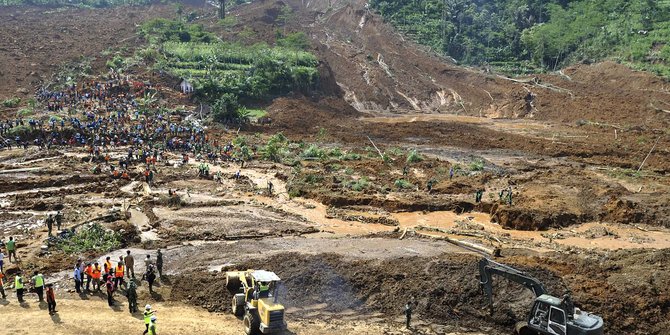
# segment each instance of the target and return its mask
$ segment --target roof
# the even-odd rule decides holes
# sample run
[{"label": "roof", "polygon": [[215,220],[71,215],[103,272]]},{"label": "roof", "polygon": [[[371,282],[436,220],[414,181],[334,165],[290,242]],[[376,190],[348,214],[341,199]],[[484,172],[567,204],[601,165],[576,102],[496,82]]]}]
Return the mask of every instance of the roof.
[{"label": "roof", "polygon": [[545,294],[538,296],[537,299],[538,300],[544,302],[550,305],[557,306],[558,306],[561,304],[561,300],[558,298]]},{"label": "roof", "polygon": [[273,272],[268,271],[264,270],[256,270],[251,273],[251,276],[257,281],[263,282],[267,282],[280,281],[281,279]]}]

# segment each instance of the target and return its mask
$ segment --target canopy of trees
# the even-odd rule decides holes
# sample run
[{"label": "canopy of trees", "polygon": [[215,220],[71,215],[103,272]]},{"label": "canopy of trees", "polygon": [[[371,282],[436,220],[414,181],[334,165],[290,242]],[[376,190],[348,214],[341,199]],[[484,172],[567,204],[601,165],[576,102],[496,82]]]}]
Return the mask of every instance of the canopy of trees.
[{"label": "canopy of trees", "polygon": [[514,65],[525,64],[550,69],[573,62],[602,60],[608,58],[629,62],[639,67],[653,70],[665,74],[670,74],[670,45],[666,45],[670,39],[670,1],[666,0],[395,0],[371,0],[373,7],[402,32],[439,53],[450,56],[462,63],[471,64]]}]

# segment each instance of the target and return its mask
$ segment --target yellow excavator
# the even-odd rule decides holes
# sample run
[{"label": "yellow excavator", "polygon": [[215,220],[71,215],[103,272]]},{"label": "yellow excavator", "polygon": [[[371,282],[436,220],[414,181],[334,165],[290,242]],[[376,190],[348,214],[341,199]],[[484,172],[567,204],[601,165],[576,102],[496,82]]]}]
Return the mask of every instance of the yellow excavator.
[{"label": "yellow excavator", "polygon": [[273,272],[262,270],[248,270],[244,271],[230,271],[226,272],[226,286],[229,291],[234,294],[232,300],[231,309],[233,314],[238,317],[243,317],[244,330],[246,335],[271,334],[282,333],[286,328],[286,323],[284,319],[284,306],[278,302],[278,290],[281,279]]}]

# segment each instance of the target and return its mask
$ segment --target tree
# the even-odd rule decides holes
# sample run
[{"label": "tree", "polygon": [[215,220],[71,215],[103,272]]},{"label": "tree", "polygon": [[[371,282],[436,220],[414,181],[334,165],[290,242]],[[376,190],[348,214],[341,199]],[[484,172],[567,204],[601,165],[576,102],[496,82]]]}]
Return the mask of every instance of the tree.
[{"label": "tree", "polygon": [[219,0],[218,18],[222,20],[225,19],[225,8],[226,10],[225,0]]},{"label": "tree", "polygon": [[219,122],[224,123],[242,122],[248,117],[248,113],[245,108],[242,108],[238,102],[236,95],[229,93],[225,93],[217,100],[211,105],[214,119]]}]

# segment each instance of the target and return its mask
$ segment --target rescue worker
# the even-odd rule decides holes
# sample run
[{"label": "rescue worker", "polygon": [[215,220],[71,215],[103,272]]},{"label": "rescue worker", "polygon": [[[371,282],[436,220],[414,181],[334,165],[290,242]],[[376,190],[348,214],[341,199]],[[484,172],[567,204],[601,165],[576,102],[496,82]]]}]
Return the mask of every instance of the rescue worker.
[{"label": "rescue worker", "polygon": [[410,301],[409,300],[405,306],[404,312],[406,317],[406,328],[409,329],[410,329],[411,318],[412,314],[412,302]]},{"label": "rescue worker", "polygon": [[75,289],[77,293],[82,293],[81,290],[82,286],[81,271],[80,262],[79,260],[75,266],[73,276],[75,283]]},{"label": "rescue worker", "polygon": [[48,235],[51,236],[52,234],[52,230],[54,222],[54,218],[53,218],[52,214],[49,214],[46,219],[45,222],[47,226],[48,230]]},{"label": "rescue worker", "polygon": [[143,280],[144,278],[147,282],[149,286],[149,292],[153,294],[153,284],[155,280],[156,276],[153,264],[150,264],[145,274]]},{"label": "rescue worker", "polygon": [[16,291],[17,296],[19,303],[23,303],[24,302],[23,298],[24,292],[24,284],[21,271],[18,271],[15,277],[14,287]]},{"label": "rescue worker", "polygon": [[156,329],[157,318],[155,315],[150,317],[150,323],[148,327],[148,335],[155,335],[157,334]]},{"label": "rescue worker", "polygon": [[118,288],[123,284],[125,284],[123,280],[123,278],[125,274],[125,268],[123,264],[124,263],[119,262],[115,270],[115,276],[114,274],[115,280],[115,287]]},{"label": "rescue worker", "polygon": [[55,294],[52,283],[46,285],[46,298],[48,306],[49,314],[49,315],[53,315],[57,312],[55,308],[56,308]]},{"label": "rescue worker", "polygon": [[107,296],[108,300],[108,304],[110,307],[113,306],[113,299],[114,285],[112,281],[112,277],[108,275],[106,283]]},{"label": "rescue worker", "polygon": [[134,269],[134,258],[131,254],[131,250],[127,250],[127,254],[124,260],[125,265],[128,278],[135,278]]},{"label": "rescue worker", "polygon": [[131,280],[126,294],[128,300],[129,312],[132,314],[138,312],[137,303],[137,294],[135,281]]},{"label": "rescue worker", "polygon": [[93,285],[93,289],[99,291],[101,290],[100,283],[102,272],[100,266],[97,262],[93,265],[92,269],[91,274]]},{"label": "rescue worker", "polygon": [[158,249],[157,251],[156,268],[158,272],[159,276],[161,276],[162,278],[163,262],[163,255],[161,249]]},{"label": "rescue worker", "polygon": [[37,271],[35,271],[33,276],[32,279],[32,285],[35,292],[38,296],[40,302],[44,301],[44,284],[45,286],[44,276]]},{"label": "rescue worker", "polygon": [[93,268],[91,264],[92,263],[87,263],[85,269],[84,268],[84,273],[86,277],[86,291],[89,291],[90,293],[90,285],[92,280],[93,272],[92,274]]},{"label": "rescue worker", "polygon": [[62,223],[63,215],[61,211],[58,211],[55,217],[56,224],[57,230],[58,232],[59,230],[60,232]]},{"label": "rescue worker", "polygon": [[259,286],[259,298],[261,299],[270,297],[269,296],[269,284],[261,282]]},{"label": "rescue worker", "polygon": [[18,260],[16,254],[16,245],[14,240],[13,237],[9,237],[9,240],[5,245],[6,248],[8,253],[8,258],[11,263],[12,261],[12,256],[14,256],[14,262],[17,262]]},{"label": "rescue worker", "polygon": [[107,274],[111,274],[113,269],[112,264],[110,260],[110,256],[106,257],[106,260],[104,264],[104,272]]},{"label": "rescue worker", "polygon": [[143,333],[143,335],[147,334],[149,331],[149,326],[151,322],[151,318],[154,317],[154,312],[152,309],[151,305],[147,304],[143,313],[143,317],[146,329]]},{"label": "rescue worker", "polygon": [[5,300],[6,300],[6,295],[4,289],[4,282],[3,280],[5,276],[3,272],[0,272],[0,294],[2,295],[2,299]]}]

